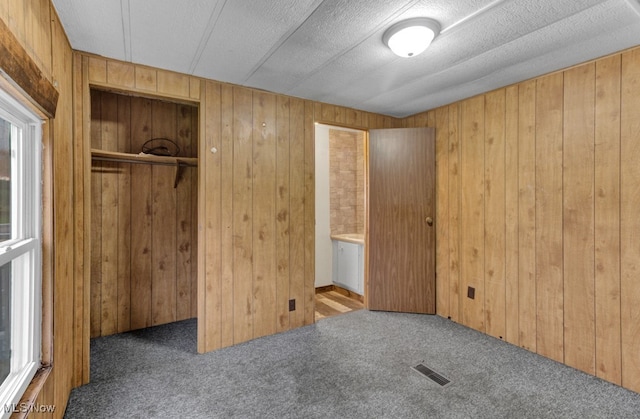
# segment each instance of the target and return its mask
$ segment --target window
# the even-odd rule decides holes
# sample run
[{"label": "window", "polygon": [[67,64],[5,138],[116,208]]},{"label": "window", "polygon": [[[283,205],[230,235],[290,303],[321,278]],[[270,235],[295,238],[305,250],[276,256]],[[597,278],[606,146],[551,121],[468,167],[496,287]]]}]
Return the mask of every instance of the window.
[{"label": "window", "polygon": [[0,404],[3,408],[0,416],[8,414],[8,408],[17,403],[40,365],[41,353],[41,191],[41,123],[37,117],[0,88]]}]

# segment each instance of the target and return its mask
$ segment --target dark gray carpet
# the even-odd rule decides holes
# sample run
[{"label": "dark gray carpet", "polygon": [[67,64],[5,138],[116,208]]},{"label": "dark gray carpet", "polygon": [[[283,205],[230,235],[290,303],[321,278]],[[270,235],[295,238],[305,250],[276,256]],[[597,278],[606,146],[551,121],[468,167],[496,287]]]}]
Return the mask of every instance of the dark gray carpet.
[{"label": "dark gray carpet", "polygon": [[[196,322],[192,320],[96,339],[91,344],[91,383],[72,391],[65,418],[475,418],[640,418],[640,395],[629,391],[436,316],[361,311],[324,319],[313,325],[202,355],[196,354]],[[450,384],[442,387],[410,368],[422,362],[450,380]]]}]

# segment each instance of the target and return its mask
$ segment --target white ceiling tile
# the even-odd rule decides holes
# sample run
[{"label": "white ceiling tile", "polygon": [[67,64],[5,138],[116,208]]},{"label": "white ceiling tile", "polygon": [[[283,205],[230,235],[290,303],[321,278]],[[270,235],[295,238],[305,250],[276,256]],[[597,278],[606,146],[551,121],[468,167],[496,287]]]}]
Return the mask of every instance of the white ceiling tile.
[{"label": "white ceiling tile", "polygon": [[209,0],[129,0],[130,14],[131,51],[132,61],[181,72],[188,73],[200,42],[205,33],[210,19],[217,6],[217,2]]},{"label": "white ceiling tile", "polygon": [[93,53],[121,60],[125,59],[124,37],[122,23],[121,2],[117,0],[85,0],[81,1],[73,0],[55,0],[54,4],[63,24],[66,33],[74,49]]},{"label": "white ceiling tile", "polygon": [[386,28],[395,17],[404,12],[407,6],[416,2],[379,0],[372,0],[365,2],[357,2],[346,0],[325,0],[322,4],[296,32],[276,51],[266,61],[263,66],[246,82],[250,85],[258,87],[273,86],[276,91],[287,92],[301,82],[309,75],[321,70],[325,66],[336,58],[354,48],[374,34]]},{"label": "white ceiling tile", "polygon": [[289,36],[291,32],[304,23],[309,14],[317,7],[319,0],[283,1],[277,2],[245,0],[227,0],[225,5],[197,64],[193,73],[218,80],[239,84],[243,84],[257,66],[263,62],[265,54],[277,47]]}]

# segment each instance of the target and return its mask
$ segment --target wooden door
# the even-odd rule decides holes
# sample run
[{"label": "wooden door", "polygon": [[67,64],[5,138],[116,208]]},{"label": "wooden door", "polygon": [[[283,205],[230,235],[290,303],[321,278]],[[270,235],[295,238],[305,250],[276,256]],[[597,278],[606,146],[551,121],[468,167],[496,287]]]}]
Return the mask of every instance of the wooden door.
[{"label": "wooden door", "polygon": [[367,253],[368,280],[367,307],[373,310],[435,314],[435,134],[433,128],[412,128],[405,129],[370,130],[368,177],[369,181]]}]

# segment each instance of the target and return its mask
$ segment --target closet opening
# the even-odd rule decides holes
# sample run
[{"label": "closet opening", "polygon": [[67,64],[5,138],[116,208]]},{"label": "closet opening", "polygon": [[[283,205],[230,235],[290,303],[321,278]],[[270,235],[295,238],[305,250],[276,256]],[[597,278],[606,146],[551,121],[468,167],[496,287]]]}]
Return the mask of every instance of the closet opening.
[{"label": "closet opening", "polygon": [[[197,161],[199,117],[198,106],[190,103],[179,103],[156,98],[138,96],[92,88],[90,92],[91,112],[90,126],[91,138],[91,269],[90,292],[90,338],[96,338],[185,320],[195,332],[197,313],[197,204],[198,184]],[[194,333],[191,351],[196,352],[196,337]]]}]

